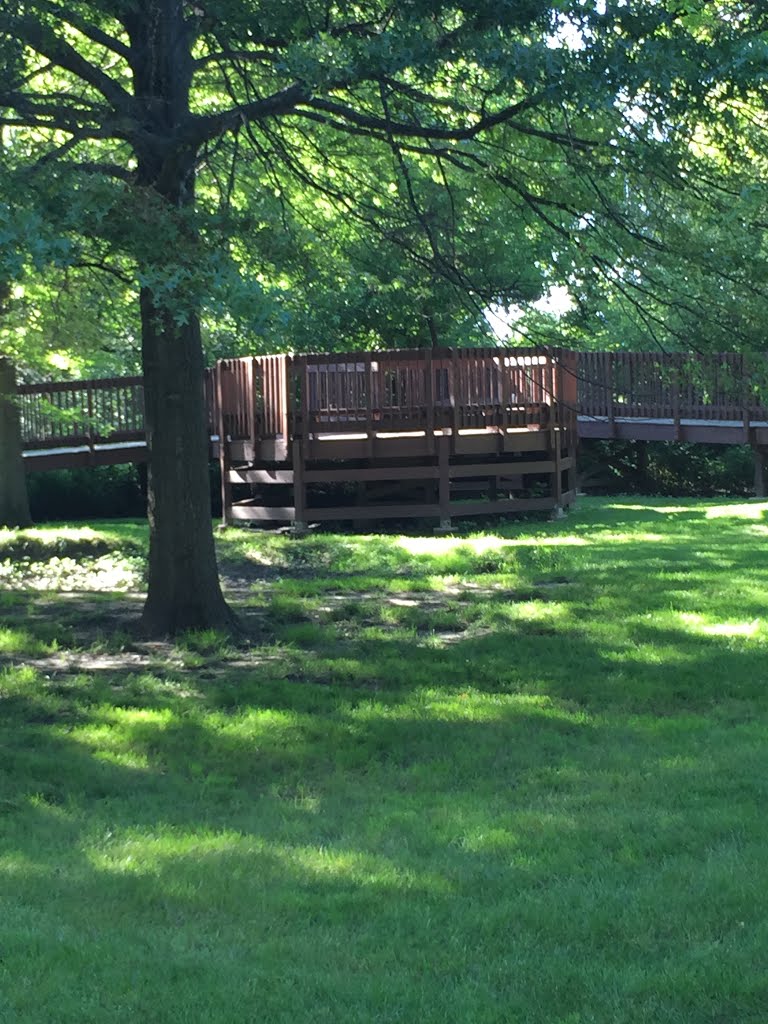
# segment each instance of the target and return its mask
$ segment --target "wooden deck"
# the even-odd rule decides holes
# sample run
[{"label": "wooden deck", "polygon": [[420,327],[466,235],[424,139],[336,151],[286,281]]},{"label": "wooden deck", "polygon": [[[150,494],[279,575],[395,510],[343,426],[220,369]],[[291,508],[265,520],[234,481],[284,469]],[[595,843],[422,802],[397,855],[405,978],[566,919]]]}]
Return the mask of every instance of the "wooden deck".
[{"label": "wooden deck", "polygon": [[[446,526],[454,516],[564,507],[574,498],[575,454],[578,437],[750,444],[764,474],[768,451],[768,359],[731,353],[703,357],[650,353],[575,353],[568,350],[492,349],[398,351],[301,356],[265,356],[221,361],[207,372],[204,385],[211,437],[211,455],[221,462],[226,521],[307,523],[321,520],[432,517]],[[19,395],[27,471],[84,465],[146,460],[141,377],[20,386]]]},{"label": "wooden deck", "polygon": [[216,370],[215,430],[226,443],[218,445],[223,485],[222,502],[226,521],[285,521],[301,526],[309,521],[419,517],[436,519],[446,528],[453,517],[568,506],[575,496],[576,395],[571,353],[476,349],[459,351],[422,350],[304,356],[273,356],[221,361]]}]

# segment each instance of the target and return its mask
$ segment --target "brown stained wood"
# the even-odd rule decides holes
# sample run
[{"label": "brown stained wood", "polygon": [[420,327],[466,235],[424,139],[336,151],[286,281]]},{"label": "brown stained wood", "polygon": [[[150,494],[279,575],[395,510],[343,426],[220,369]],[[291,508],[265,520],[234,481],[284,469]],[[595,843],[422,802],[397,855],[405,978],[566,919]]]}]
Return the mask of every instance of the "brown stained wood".
[{"label": "brown stained wood", "polygon": [[424,356],[425,364],[424,370],[425,388],[425,399],[427,410],[427,416],[426,425],[428,442],[431,449],[434,450],[435,442],[435,437],[434,433],[435,425],[434,371],[432,349],[426,351]]},{"label": "brown stained wood", "polygon": [[448,369],[449,404],[450,408],[450,424],[453,434],[454,440],[457,434],[460,424],[457,408],[458,398],[457,394],[459,369],[458,352],[453,348],[450,353],[450,363]]},{"label": "brown stained wood", "polygon": [[305,515],[307,495],[305,476],[305,460],[304,441],[298,439],[292,443],[293,470],[294,477],[293,484],[294,506],[295,513],[294,518],[295,525],[301,527],[306,523]]},{"label": "brown stained wood", "polygon": [[[554,469],[554,460],[543,460],[539,461],[510,461],[494,463],[483,463],[468,465],[450,465],[450,477],[457,478],[476,476],[492,476],[503,477],[511,473],[522,474],[551,473]],[[565,457],[562,461],[564,470],[573,461]]]},{"label": "brown stained wood", "polygon": [[76,452],[58,451],[26,453],[23,458],[25,473],[74,468],[87,468],[93,466],[104,466],[136,463],[136,464],[147,462],[147,449],[142,443],[141,447],[127,449],[100,449],[90,450],[84,448]]},{"label": "brown stained wood", "polygon": [[[688,443],[717,444],[744,444],[744,424],[738,421],[724,424],[713,421],[700,421],[694,425],[681,424],[677,438],[673,422],[634,420],[630,418],[623,422],[617,421],[613,424],[613,431],[607,420],[599,421],[583,420],[579,422],[579,433],[581,438],[616,438],[624,440],[669,441],[679,440]],[[750,430],[750,440],[761,440],[761,428],[752,426]]]},{"label": "brown stained wood", "polygon": [[560,430],[551,430],[551,449],[553,453],[554,471],[551,476],[552,481],[551,492],[556,506],[562,505],[563,488],[562,483],[563,463],[562,454],[562,434]]},{"label": "brown stained wood", "polygon": [[306,357],[301,357],[297,360],[299,375],[298,379],[300,390],[300,426],[297,436],[304,437],[309,433],[309,377]]},{"label": "brown stained wood", "polygon": [[394,480],[399,481],[435,479],[439,476],[438,466],[420,465],[418,466],[405,466],[351,467],[312,469],[306,469],[305,474],[306,483],[359,482]]},{"label": "brown stained wood", "polygon": [[222,525],[226,526],[228,511],[232,504],[232,491],[229,471],[230,449],[227,442],[224,418],[222,395],[222,369],[220,365],[215,370],[215,377],[219,418],[217,425],[217,432],[220,439],[219,451],[220,484],[222,509],[221,513]]},{"label": "brown stained wood", "polygon": [[626,386],[619,391],[615,377],[617,368],[614,361],[617,355],[613,353],[605,353],[605,391],[606,413],[612,422],[616,413],[626,405],[628,392]]},{"label": "brown stained wood", "polygon": [[445,526],[449,524],[451,515],[450,508],[450,475],[449,471],[450,451],[450,438],[444,435],[438,439],[438,493],[440,525]]},{"label": "brown stained wood", "polygon": [[[306,445],[306,456],[309,461],[322,461],[331,459],[350,460],[359,460],[368,458],[369,441],[364,434],[359,438],[350,438],[342,437],[333,440],[320,438],[310,439]],[[430,446],[425,434],[413,435],[402,434],[393,438],[377,435],[375,448],[376,458],[401,458],[420,457],[427,458],[430,454]]]},{"label": "brown stained wood", "polygon": [[247,418],[242,425],[242,430],[254,447],[262,437],[270,437],[272,433],[270,420],[271,406],[271,391],[269,379],[269,368],[266,360],[253,358],[241,365],[246,374],[244,384],[247,389],[244,395],[239,392],[236,399],[238,409],[241,409]]},{"label": "brown stained wood", "polygon": [[[539,430],[524,429],[505,434],[503,438],[503,451],[507,454],[518,452],[540,451],[544,452],[548,450],[547,431]],[[488,432],[479,434],[460,434],[454,441],[455,455],[484,455],[495,454],[498,449],[498,439],[496,434]]]},{"label": "brown stained wood", "polygon": [[[436,454],[440,445],[448,448],[447,484],[483,479],[492,496],[493,482],[539,474],[551,477],[551,499],[565,504],[575,482],[574,452],[580,436],[679,440],[716,443],[768,443],[768,429],[755,423],[767,418],[764,358],[751,365],[738,353],[693,360],[678,354],[592,353],[512,348],[504,349],[421,350],[286,357],[280,355],[224,360],[204,377],[209,432],[233,439],[227,444],[209,446],[223,466],[222,489],[242,484],[297,483],[293,476],[293,441],[303,439],[304,486],[320,483],[424,482],[412,515],[430,515],[441,473]],[[105,441],[140,441],[143,437],[142,378],[22,385],[20,392],[25,447],[52,449],[24,459],[25,472],[58,466],[119,463],[146,459],[146,451],[140,447],[103,452],[98,446]],[[61,420],[40,401],[75,414]],[[578,401],[583,413],[606,420],[575,419]],[[56,452],[56,448],[90,446],[92,451]],[[408,459],[408,466],[386,465],[387,460]],[[528,452],[540,455],[533,462],[521,461]],[[448,496],[448,517],[458,514]],[[336,462],[332,469],[318,465],[319,460]],[[645,423],[642,415],[667,421]],[[233,500],[223,492],[225,508]]]},{"label": "brown stained wood", "polygon": [[266,484],[284,485],[293,484],[294,480],[293,470],[249,469],[229,469],[228,474],[228,481],[233,484]]},{"label": "brown stained wood", "polygon": [[274,507],[250,505],[240,505],[236,504],[230,508],[228,518],[233,521],[277,521],[282,522],[287,521],[291,522],[296,520],[296,510],[293,506],[279,507]]},{"label": "brown stained wood", "polygon": [[354,505],[319,508],[309,508],[306,513],[308,522],[348,520],[358,519],[365,520],[376,520],[388,518],[434,518],[440,515],[440,506],[436,504],[400,503],[361,506]]}]

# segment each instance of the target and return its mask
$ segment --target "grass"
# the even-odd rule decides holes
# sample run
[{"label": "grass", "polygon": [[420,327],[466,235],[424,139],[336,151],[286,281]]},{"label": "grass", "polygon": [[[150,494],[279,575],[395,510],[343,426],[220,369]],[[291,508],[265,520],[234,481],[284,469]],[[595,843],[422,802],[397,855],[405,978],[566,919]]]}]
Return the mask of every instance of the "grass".
[{"label": "grass", "polygon": [[[315,534],[305,538],[232,531],[219,537],[220,558],[252,638],[240,647],[209,631],[166,645],[141,644],[129,630],[141,588],[143,526],[110,524],[0,534],[5,589],[0,598],[0,1024],[108,1022],[470,1022],[478,1024],[742,1024],[767,1020],[768,886],[768,615],[767,503],[584,500],[567,521],[507,524],[449,538]],[[61,579],[52,558],[76,560],[78,585],[66,594],[46,589]]]}]

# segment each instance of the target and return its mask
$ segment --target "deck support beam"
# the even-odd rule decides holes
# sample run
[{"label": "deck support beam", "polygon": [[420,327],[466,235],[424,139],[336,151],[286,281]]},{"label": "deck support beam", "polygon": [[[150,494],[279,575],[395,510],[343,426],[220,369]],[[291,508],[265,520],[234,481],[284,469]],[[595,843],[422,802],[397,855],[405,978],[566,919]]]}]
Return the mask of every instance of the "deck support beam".
[{"label": "deck support beam", "polygon": [[302,439],[295,439],[292,446],[293,464],[294,522],[293,527],[298,534],[307,530],[306,512],[306,492],[304,446]]},{"label": "deck support beam", "polygon": [[218,432],[219,442],[218,448],[220,475],[221,505],[221,525],[225,527],[228,523],[228,517],[232,504],[232,485],[230,477],[230,452],[225,433],[224,405],[222,383],[222,368],[219,364],[214,370],[214,375],[218,412],[218,420],[216,427]]},{"label": "deck support beam", "polygon": [[551,454],[554,464],[554,471],[552,475],[552,494],[556,508],[562,508],[563,496],[562,474],[563,470],[562,461],[562,455],[563,433],[562,429],[553,428],[550,429],[550,442]]},{"label": "deck support beam", "polygon": [[450,468],[449,464],[450,454],[451,437],[444,434],[438,438],[439,491],[438,495],[440,526],[441,530],[451,530],[450,493]]}]

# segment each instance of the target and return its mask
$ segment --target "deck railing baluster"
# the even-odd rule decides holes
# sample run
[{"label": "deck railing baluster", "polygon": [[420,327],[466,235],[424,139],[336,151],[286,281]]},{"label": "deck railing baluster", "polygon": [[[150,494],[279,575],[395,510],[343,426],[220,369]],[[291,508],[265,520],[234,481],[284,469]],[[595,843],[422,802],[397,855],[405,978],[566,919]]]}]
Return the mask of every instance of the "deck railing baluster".
[{"label": "deck railing baluster", "polygon": [[[585,419],[593,416],[591,436],[638,436],[638,427],[626,428],[625,420],[656,419],[671,437],[702,439],[701,430],[743,429],[745,438],[767,418],[765,358],[754,364],[738,352],[692,358],[680,353],[571,353],[566,350],[480,348],[456,350],[423,350],[335,354],[289,359],[281,354],[220,361],[214,374],[206,374],[204,389],[209,425],[217,432],[221,423],[233,438],[254,443],[282,438],[288,443],[297,429],[308,432],[365,433],[423,431],[428,435],[428,449],[434,447],[435,430],[450,426],[455,436],[466,429],[498,431],[517,426],[543,427],[548,421],[571,428],[577,402]],[[19,396],[25,448],[94,447],[143,437],[142,378],[115,378],[103,380],[20,385]],[[594,418],[609,421],[605,434],[595,429]],[[700,422],[699,434],[691,433],[689,420]]]}]

